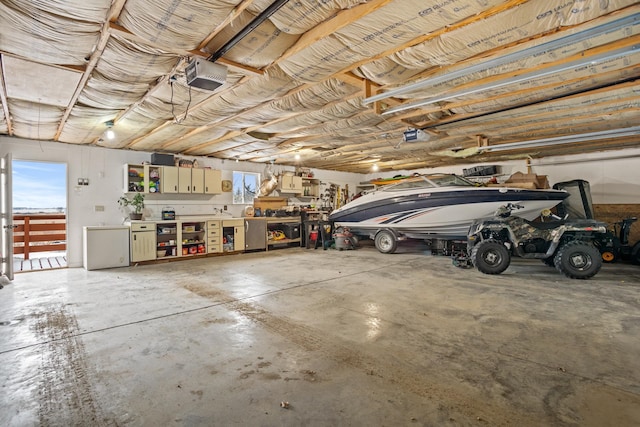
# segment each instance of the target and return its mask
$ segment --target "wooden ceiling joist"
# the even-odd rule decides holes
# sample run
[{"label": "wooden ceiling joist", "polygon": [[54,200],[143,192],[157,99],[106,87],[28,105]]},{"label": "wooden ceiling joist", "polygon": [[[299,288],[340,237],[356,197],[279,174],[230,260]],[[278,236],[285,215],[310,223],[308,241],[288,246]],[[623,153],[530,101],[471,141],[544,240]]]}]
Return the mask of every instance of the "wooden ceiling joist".
[{"label": "wooden ceiling joist", "polygon": [[3,112],[7,126],[8,135],[13,137],[13,132],[12,121],[9,109],[5,79],[5,75],[3,55],[0,55],[0,101],[2,105]]},{"label": "wooden ceiling joist", "polygon": [[107,15],[110,18],[103,24],[98,42],[94,51],[91,55],[83,75],[61,119],[57,130],[54,137],[54,141],[58,141],[66,123],[80,95],[84,89],[106,46],[110,36],[109,29],[112,20],[115,21],[120,15],[127,0],[115,0],[112,4]]}]

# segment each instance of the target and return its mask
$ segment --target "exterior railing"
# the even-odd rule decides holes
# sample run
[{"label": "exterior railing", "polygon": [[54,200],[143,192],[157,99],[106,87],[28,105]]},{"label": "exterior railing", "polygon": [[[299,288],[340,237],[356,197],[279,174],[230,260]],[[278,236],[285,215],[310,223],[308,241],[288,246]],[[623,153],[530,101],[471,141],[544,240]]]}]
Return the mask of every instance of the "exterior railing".
[{"label": "exterior railing", "polygon": [[30,253],[35,252],[66,251],[66,214],[29,214],[27,215],[13,215],[14,233],[14,242],[13,246],[14,254],[24,254],[24,259],[28,261]]}]

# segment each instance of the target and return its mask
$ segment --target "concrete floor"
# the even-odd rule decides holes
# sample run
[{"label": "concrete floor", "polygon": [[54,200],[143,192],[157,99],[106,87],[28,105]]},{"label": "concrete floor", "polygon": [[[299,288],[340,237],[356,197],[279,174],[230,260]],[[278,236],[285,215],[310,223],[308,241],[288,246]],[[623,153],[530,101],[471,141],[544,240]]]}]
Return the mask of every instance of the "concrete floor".
[{"label": "concrete floor", "polygon": [[587,281],[570,280],[540,262],[518,260],[500,277],[454,267],[448,258],[425,255],[421,247],[406,247],[400,254],[384,255],[369,246],[353,251],[289,249],[89,272],[78,268],[19,274],[0,294],[0,425],[5,426],[233,426],[475,426],[528,425],[640,426],[640,266],[607,264],[595,278]]}]

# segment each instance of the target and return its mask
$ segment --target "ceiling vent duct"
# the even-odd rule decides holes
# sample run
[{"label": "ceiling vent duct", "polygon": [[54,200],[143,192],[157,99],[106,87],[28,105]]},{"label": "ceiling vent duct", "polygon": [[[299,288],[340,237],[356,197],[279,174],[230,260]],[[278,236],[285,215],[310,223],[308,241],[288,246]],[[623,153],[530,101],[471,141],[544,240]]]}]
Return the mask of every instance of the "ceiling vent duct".
[{"label": "ceiling vent duct", "polygon": [[213,91],[223,84],[225,83],[227,75],[227,67],[205,60],[206,59],[195,58],[189,62],[185,70],[186,72],[186,80],[188,85],[202,89]]}]

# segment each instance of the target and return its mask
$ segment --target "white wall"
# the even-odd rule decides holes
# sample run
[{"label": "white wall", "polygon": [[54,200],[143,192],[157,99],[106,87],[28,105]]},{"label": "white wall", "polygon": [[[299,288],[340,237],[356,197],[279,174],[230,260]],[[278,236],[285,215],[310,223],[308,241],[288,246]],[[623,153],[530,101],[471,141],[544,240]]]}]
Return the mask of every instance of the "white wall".
[{"label": "white wall", "polygon": [[[540,175],[547,175],[550,185],[560,182],[576,179],[587,180],[590,184],[591,191],[594,204],[640,204],[640,149],[627,149],[618,151],[602,152],[569,156],[558,156],[531,160],[532,173]],[[414,172],[425,173],[445,172],[462,174],[464,168],[469,168],[480,164],[465,165],[408,171],[404,170],[385,173],[371,173],[365,176],[363,180],[368,180],[381,177],[385,178],[397,175],[407,175]],[[526,160],[500,163],[502,175],[501,181],[517,171],[527,173]]]},{"label": "white wall", "polygon": [[[43,142],[0,136],[0,157],[12,152],[13,160],[58,162],[67,164],[67,258],[69,267],[82,267],[82,227],[93,225],[111,225],[122,224],[127,218],[127,212],[123,211],[117,203],[118,198],[123,195],[124,163],[139,164],[144,161],[151,162],[151,153],[49,142]],[[223,214],[233,216],[242,216],[245,205],[233,205],[231,191],[217,195],[172,195],[150,194],[145,197],[145,219],[160,218],[163,206],[171,206],[179,216]],[[246,162],[239,162],[201,157],[192,157],[180,156],[190,159],[197,159],[200,167],[211,167],[222,171],[222,179],[232,180],[233,171],[264,173],[266,165]],[[362,179],[362,175],[318,170],[314,170],[315,178],[341,186],[348,185],[352,189]],[[77,186],[77,178],[88,178],[90,184],[86,186]],[[295,168],[275,166],[274,171],[292,170]],[[104,206],[104,211],[96,211],[96,206]],[[305,200],[297,203],[304,204]]]},{"label": "white wall", "polygon": [[579,156],[558,156],[532,161],[532,168],[534,173],[547,174],[551,183],[566,181],[574,179],[583,179],[589,181],[594,204],[640,204],[640,149],[629,149],[618,151],[592,153]]}]

